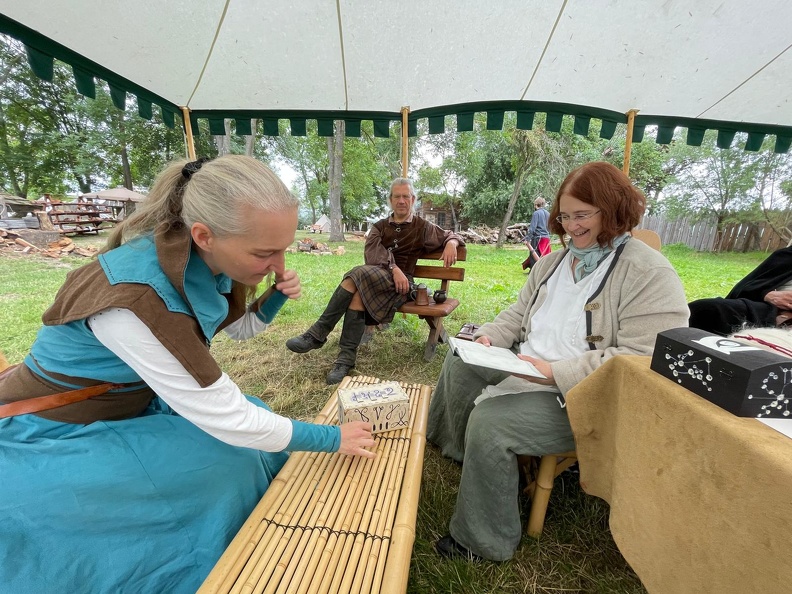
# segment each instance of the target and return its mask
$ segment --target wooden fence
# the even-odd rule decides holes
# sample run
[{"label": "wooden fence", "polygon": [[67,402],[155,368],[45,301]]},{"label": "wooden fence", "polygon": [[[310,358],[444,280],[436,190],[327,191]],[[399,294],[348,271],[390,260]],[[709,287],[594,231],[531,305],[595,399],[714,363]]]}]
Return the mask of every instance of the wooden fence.
[{"label": "wooden fence", "polygon": [[645,216],[638,228],[651,229],[660,235],[663,245],[681,243],[698,251],[713,251],[717,252],[726,251],[765,251],[770,252],[787,246],[787,242],[766,223],[755,224],[739,223],[726,225],[719,238],[717,233],[716,224],[711,221],[703,221],[693,222],[688,219],[669,221],[657,216]]}]

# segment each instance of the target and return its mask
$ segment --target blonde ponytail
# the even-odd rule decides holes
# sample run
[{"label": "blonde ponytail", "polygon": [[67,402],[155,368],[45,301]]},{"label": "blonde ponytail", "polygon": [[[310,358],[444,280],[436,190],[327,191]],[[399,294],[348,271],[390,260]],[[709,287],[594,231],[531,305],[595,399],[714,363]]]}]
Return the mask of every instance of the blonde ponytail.
[{"label": "blonde ponytail", "polygon": [[171,163],[156,179],[145,201],[139,204],[137,210],[113,230],[102,251],[108,251],[137,236],[149,233],[159,234],[181,226],[191,227],[196,221],[205,224],[219,237],[241,235],[249,230],[243,206],[247,206],[269,212],[280,212],[297,208],[299,202],[272,170],[253,158],[241,155],[224,155],[214,160],[198,163],[181,160]]}]

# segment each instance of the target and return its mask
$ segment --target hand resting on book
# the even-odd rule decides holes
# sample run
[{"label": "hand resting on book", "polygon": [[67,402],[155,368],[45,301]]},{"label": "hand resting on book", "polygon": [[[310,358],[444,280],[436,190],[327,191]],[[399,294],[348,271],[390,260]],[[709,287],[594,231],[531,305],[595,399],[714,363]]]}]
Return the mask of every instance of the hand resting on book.
[{"label": "hand resting on book", "polygon": [[[539,372],[545,376],[544,378],[519,374],[514,374],[516,376],[541,385],[555,385],[554,377],[550,363],[541,359],[521,354],[517,354],[518,358],[529,362],[534,365]],[[490,338],[482,336],[473,341],[487,346],[491,346]]]}]

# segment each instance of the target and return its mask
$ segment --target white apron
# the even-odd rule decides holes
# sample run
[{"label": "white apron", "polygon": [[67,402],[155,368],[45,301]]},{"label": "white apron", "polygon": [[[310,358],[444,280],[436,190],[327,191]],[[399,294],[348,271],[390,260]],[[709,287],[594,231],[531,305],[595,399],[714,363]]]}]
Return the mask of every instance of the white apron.
[{"label": "white apron", "polygon": [[[550,362],[573,359],[590,349],[585,339],[587,332],[584,307],[589,298],[600,285],[608,270],[611,261],[615,255],[615,250],[604,259],[592,273],[575,283],[571,264],[573,255],[569,252],[547,282],[547,298],[531,319],[531,330],[526,340],[519,345],[519,353],[538,358]],[[475,401],[475,405],[488,398],[506,394],[539,391],[561,393],[557,387],[538,384],[513,375],[498,384],[486,387]],[[565,405],[559,400],[561,407]]]}]

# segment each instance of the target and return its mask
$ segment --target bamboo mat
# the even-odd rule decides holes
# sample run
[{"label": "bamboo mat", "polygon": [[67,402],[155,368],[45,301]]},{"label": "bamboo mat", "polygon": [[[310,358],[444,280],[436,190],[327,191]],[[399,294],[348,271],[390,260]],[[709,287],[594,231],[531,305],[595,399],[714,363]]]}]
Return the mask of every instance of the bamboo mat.
[{"label": "bamboo mat", "polygon": [[[392,594],[405,592],[415,534],[415,526],[422,471],[428,410],[431,388],[425,385],[401,383],[409,397],[411,410],[409,427],[375,435],[376,458],[370,459],[339,454],[300,452],[292,454],[199,590],[199,594],[261,594],[292,593],[299,594],[374,593]],[[313,422],[324,424],[338,424],[336,391]],[[344,378],[338,388],[356,387],[381,382],[377,377],[357,376]]]}]

